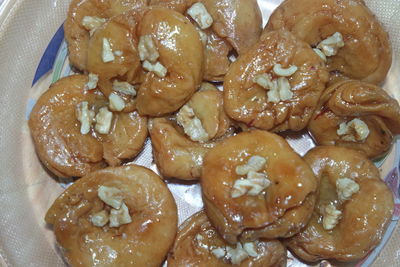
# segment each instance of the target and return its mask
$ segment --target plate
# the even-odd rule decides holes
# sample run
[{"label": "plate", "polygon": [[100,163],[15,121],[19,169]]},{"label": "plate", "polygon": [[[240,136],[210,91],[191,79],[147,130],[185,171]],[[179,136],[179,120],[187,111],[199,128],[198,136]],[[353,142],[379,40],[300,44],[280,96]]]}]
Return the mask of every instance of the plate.
[{"label": "plate", "polygon": [[[71,72],[66,57],[67,50],[63,37],[62,24],[66,16],[69,1],[55,0],[5,0],[0,9],[0,56],[1,60],[0,71],[1,91],[0,102],[2,109],[0,114],[2,125],[0,129],[0,203],[0,266],[66,266],[56,247],[53,233],[44,222],[44,214],[56,198],[71,181],[65,180],[59,181],[44,170],[36,156],[26,121],[30,111],[39,95],[47,89],[49,85],[60,77],[67,75]],[[383,177],[393,191],[396,198],[396,206],[395,215],[381,244],[362,261],[358,266],[396,266],[400,260],[400,228],[396,224],[400,216],[399,184],[400,140],[396,140],[396,144],[386,158],[376,163],[379,167]],[[400,15],[400,4],[398,0],[386,1],[367,0],[367,5],[374,11],[390,33],[395,55],[400,53]],[[200,188],[198,184],[182,184],[167,183],[178,204],[180,223],[202,207]],[[400,101],[400,90],[396,89],[400,81],[400,59],[394,58],[393,65],[383,87],[394,97]],[[302,155],[314,145],[307,133],[286,135],[290,144]],[[147,140],[145,148],[134,162],[138,164],[157,170],[152,161],[151,143]],[[265,23],[271,13],[281,1],[277,0],[259,0]],[[306,266],[290,256],[288,266]]]}]

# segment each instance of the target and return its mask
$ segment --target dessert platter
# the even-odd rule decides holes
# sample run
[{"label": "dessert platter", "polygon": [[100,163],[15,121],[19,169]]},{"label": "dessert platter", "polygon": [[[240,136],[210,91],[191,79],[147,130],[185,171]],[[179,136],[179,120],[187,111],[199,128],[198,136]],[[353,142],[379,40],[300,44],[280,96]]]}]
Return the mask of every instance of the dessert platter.
[{"label": "dessert platter", "polygon": [[5,1],[0,10],[0,50],[6,63],[0,76],[4,82],[3,115],[4,125],[0,132],[2,174],[0,184],[3,209],[0,218],[0,264],[7,266],[355,266],[394,266],[398,263],[400,230],[397,225],[400,215],[400,105],[399,22],[400,4],[395,1],[328,0],[81,0],[62,1],[51,0],[38,3],[31,1]]}]

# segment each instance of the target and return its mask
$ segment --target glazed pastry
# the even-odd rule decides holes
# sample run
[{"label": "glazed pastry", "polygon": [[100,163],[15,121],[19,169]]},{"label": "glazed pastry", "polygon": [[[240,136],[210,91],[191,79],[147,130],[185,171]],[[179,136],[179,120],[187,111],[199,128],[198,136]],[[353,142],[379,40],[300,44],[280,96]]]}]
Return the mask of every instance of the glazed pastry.
[{"label": "glazed pastry", "polygon": [[205,153],[211,148],[215,146],[215,142],[231,132],[230,129],[231,123],[224,111],[223,106],[222,93],[210,84],[203,84],[202,89],[194,94],[190,101],[182,107],[176,115],[170,118],[155,118],[150,120],[149,125],[149,131],[152,143],[154,159],[161,174],[166,178],[175,178],[185,180],[195,180],[199,179]]},{"label": "glazed pastry", "polygon": [[[87,71],[98,76],[98,84],[100,89],[107,98],[114,94],[121,98],[124,104],[123,112],[130,112],[135,110],[135,99],[136,91],[132,84],[136,84],[140,82],[142,71],[138,48],[139,41],[136,35],[136,27],[140,17],[137,10],[131,10],[119,15],[114,16],[98,27],[91,37],[88,43],[88,56]],[[131,92],[120,90],[121,84],[131,88]]]},{"label": "glazed pastry", "polygon": [[391,65],[392,56],[391,47],[388,35],[375,16],[368,8],[362,0],[286,0],[274,11],[269,20],[264,32],[280,29],[288,30],[315,48],[320,55],[326,59],[327,68],[330,73],[330,83],[344,79],[356,79],[371,83],[378,84],[384,80]]},{"label": "glazed pastry", "polygon": [[[257,238],[275,238],[292,235],[299,231],[302,226],[306,224],[312,210],[318,182],[308,165],[293,150],[283,138],[275,134],[258,130],[253,130],[248,132],[243,132],[233,137],[229,137],[218,144],[206,154],[202,170],[201,181],[205,209],[211,222],[224,239],[231,244],[236,244],[244,231],[243,240],[252,241]],[[301,205],[306,205],[308,209],[304,209]],[[298,213],[299,217],[290,216]]]},{"label": "glazed pastry", "polygon": [[140,86],[137,98],[137,106],[139,113],[144,115],[159,116],[174,112],[180,108],[193,94],[198,88],[202,80],[203,48],[198,33],[193,25],[184,16],[177,12],[172,10],[158,7],[148,10],[144,15],[139,25],[138,34],[139,38],[144,38],[148,40],[147,47],[154,47],[153,51],[145,52],[141,58],[143,61],[143,68],[148,70],[143,82]]},{"label": "glazed pastry", "polygon": [[134,165],[122,166],[124,167],[108,168],[93,172],[77,181],[72,185],[57,199],[47,212],[45,219],[47,223],[53,225],[56,239],[68,263],[72,266],[151,266],[158,267],[164,260],[170,248],[173,244],[177,230],[177,210],[175,202],[168,188],[156,174],[147,168]]},{"label": "glazed pastry", "polygon": [[322,92],[328,79],[328,75],[323,60],[313,51],[309,45],[301,41],[288,31],[273,31],[263,35],[260,41],[245,53],[240,56],[231,66],[224,80],[224,103],[227,114],[233,119],[243,123],[250,127],[254,127],[275,132],[279,132],[287,130],[299,131],[306,127],[315,109]]},{"label": "glazed pastry", "polygon": [[132,9],[138,10],[147,6],[147,0],[72,0],[69,7],[67,18],[64,25],[65,38],[68,44],[69,58],[71,64],[80,71],[85,71],[87,67],[87,63],[88,47],[91,34],[100,26],[106,22],[111,17]]},{"label": "glazed pastry", "polygon": [[317,177],[321,180],[318,198],[312,217],[306,228],[293,237],[285,241],[290,250],[305,261],[315,261],[323,259],[333,259],[341,261],[353,261],[361,259],[369,253],[372,249],[378,245],[391,219],[394,206],[392,192],[381,179],[379,172],[373,163],[360,153],[352,149],[329,146],[320,146],[307,153],[304,158],[311,167]]},{"label": "glazed pastry", "polygon": [[334,84],[327,89],[323,94],[319,102],[318,108],[310,121],[308,129],[318,145],[330,145],[341,146],[355,149],[361,151],[368,157],[372,159],[378,158],[388,152],[393,142],[393,135],[400,134],[400,107],[397,101],[389,96],[384,90],[374,85],[359,81],[350,80]]},{"label": "glazed pastry", "polygon": [[197,0],[150,0],[150,5],[158,5],[173,9],[181,13],[185,13],[188,8],[192,7],[195,3],[200,3],[204,5],[207,11],[212,18],[211,29],[220,37],[226,39],[231,46],[240,54],[246,51],[251,46],[257,42],[262,32],[262,18],[261,11],[256,0]]},{"label": "glazed pastry", "polygon": [[219,267],[232,266],[269,267],[286,266],[286,248],[277,240],[263,241],[259,241],[244,243],[238,243],[234,246],[227,244],[218,234],[209,221],[204,211],[200,211],[189,218],[180,228],[173,248],[168,257],[168,267],[179,267],[183,266],[190,267]]},{"label": "glazed pastry", "polygon": [[217,35],[226,39],[239,55],[243,54],[245,52],[258,41],[262,30],[262,18],[261,11],[256,0],[200,0],[205,6],[212,17],[214,22],[213,23],[212,28]]},{"label": "glazed pastry", "polygon": [[231,61],[229,58],[230,54],[232,51],[232,47],[225,39],[220,37],[211,30],[203,31],[206,36],[205,42],[204,55],[204,79],[210,81],[216,81],[218,82],[223,81],[226,74],[228,72]]},{"label": "glazed pastry", "polygon": [[[233,1],[219,0],[201,0],[197,1],[193,0],[151,0],[149,4],[154,5],[163,6],[177,11],[187,16],[197,28],[204,46],[204,79],[210,81],[222,81],[229,68],[231,61],[229,57],[233,51],[240,54],[246,50],[252,45],[257,42],[261,34],[262,16],[256,0],[237,0]],[[199,8],[199,4],[203,6]],[[207,18],[210,19],[208,23]]]},{"label": "glazed pastry", "polygon": [[106,162],[111,165],[120,165],[123,159],[130,159],[139,153],[147,136],[147,118],[139,116],[137,112],[125,113],[113,113],[108,110],[109,103],[98,89],[85,90],[89,83],[88,77],[84,75],[74,75],[60,79],[55,83],[39,98],[30,115],[29,125],[37,153],[41,161],[51,172],[60,177],[81,177],[92,171],[106,166]]}]

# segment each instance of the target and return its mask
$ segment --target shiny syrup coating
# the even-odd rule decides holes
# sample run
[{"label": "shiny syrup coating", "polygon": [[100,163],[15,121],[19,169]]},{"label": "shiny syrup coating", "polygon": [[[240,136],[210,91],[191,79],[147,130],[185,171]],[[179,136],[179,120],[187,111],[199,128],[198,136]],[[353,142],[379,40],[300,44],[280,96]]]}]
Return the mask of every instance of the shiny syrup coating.
[{"label": "shiny syrup coating", "polygon": [[239,55],[246,51],[259,40],[262,29],[262,18],[261,11],[256,0],[200,0],[204,4],[214,21],[212,28],[217,35],[227,40],[230,45],[234,48]]},{"label": "shiny syrup coating", "polygon": [[166,76],[162,78],[159,77],[152,72],[148,72],[143,82],[140,86],[137,98],[137,108],[140,114],[155,116],[159,116],[173,112],[180,108],[193,94],[200,84],[202,79],[203,49],[199,35],[194,27],[187,18],[175,11],[164,8],[157,7],[149,10],[145,13],[139,25],[138,35],[143,36],[148,35],[152,36],[160,56],[158,60],[167,70]]},{"label": "shiny syrup coating", "polygon": [[[317,177],[321,180],[318,199],[311,219],[306,228],[294,237],[287,239],[285,243],[289,249],[302,259],[308,261],[315,261],[323,259],[333,259],[341,261],[354,261],[362,258],[378,245],[391,219],[394,206],[392,193],[385,183],[381,180],[379,171],[372,162],[359,152],[347,148],[328,146],[321,146],[315,148],[307,153],[304,158],[311,167]],[[336,180],[345,177],[352,179],[359,185],[359,191],[353,194],[350,199],[344,202],[339,202],[336,190]],[[335,204],[342,212],[339,222],[332,230],[325,230],[321,224],[323,207],[328,204]]]},{"label": "shiny syrup coating", "polygon": [[173,0],[150,0],[150,5],[167,7],[183,14],[194,4],[198,2],[203,4],[213,19],[213,23],[211,27],[214,33],[225,40],[235,49],[238,54],[241,54],[258,41],[262,31],[262,18],[261,11],[256,0]]},{"label": "shiny syrup coating", "polygon": [[[229,262],[222,259],[217,259],[211,252],[212,248],[229,246],[235,248],[224,241],[219,235],[208,219],[204,211],[200,211],[189,218],[181,225],[174,245],[168,257],[167,261],[169,267],[179,267],[183,266],[190,267],[225,267],[229,266],[250,267],[271,267],[286,266],[286,249],[278,240],[262,241],[257,242],[256,250],[259,255],[256,257],[249,257],[241,262],[239,265],[234,265]],[[197,240],[198,235],[202,235],[202,240]]]},{"label": "shiny syrup coating", "polygon": [[210,30],[205,31],[208,37],[207,42],[204,49],[204,79],[210,81],[223,81],[226,74],[228,72],[231,61],[229,58],[230,52],[232,51],[232,47],[225,39],[220,37]]},{"label": "shiny syrup coating", "polygon": [[[303,42],[287,31],[272,31],[262,36],[261,40],[238,58],[231,66],[224,80],[224,103],[227,114],[235,120],[242,122],[248,126],[276,132],[288,130],[298,131],[305,128],[315,109],[319,98],[325,87],[328,76],[324,63],[320,57],[313,51],[309,45]],[[293,95],[291,99],[277,103],[268,102],[267,91],[253,81],[257,75],[267,73],[272,75],[275,64],[281,64],[284,69],[294,65],[298,68],[296,72],[288,78]]]},{"label": "shiny syrup coating", "polygon": [[[140,10],[131,10],[121,14],[117,15],[111,18],[94,32],[88,43],[88,55],[87,72],[99,75],[99,88],[107,98],[113,91],[113,81],[115,80],[128,82],[134,84],[140,82],[142,71],[138,50],[138,38],[136,33],[136,29],[140,16]],[[115,55],[115,59],[110,62],[104,62],[102,57],[103,49],[103,42],[104,38],[108,41],[113,53],[117,51],[123,55]],[[118,94],[125,102],[125,107],[123,112],[130,112],[135,110],[135,101],[134,97],[124,94]]]},{"label": "shiny syrup coating", "polygon": [[207,10],[213,19],[213,23],[211,27],[202,31],[206,34],[208,39],[204,49],[204,79],[210,81],[223,81],[224,77],[228,70],[231,63],[229,56],[234,49],[238,53],[242,53],[252,45],[257,42],[261,34],[262,28],[262,19],[260,10],[257,1],[253,0],[237,0],[233,1],[217,0],[202,0],[198,1],[192,0],[151,0],[149,5],[166,7],[186,15],[197,28],[197,24],[186,12],[191,6],[197,2],[204,4]]},{"label": "shiny syrup coating", "polygon": [[205,84],[209,89],[196,92],[187,104],[192,108],[197,118],[201,121],[203,129],[207,132],[210,140],[206,142],[201,142],[193,141],[184,133],[182,128],[174,121],[174,117],[170,118],[155,118],[150,120],[149,125],[149,131],[152,143],[154,159],[162,176],[166,178],[175,178],[185,180],[199,180],[204,157],[207,151],[211,148],[227,134],[229,134],[229,129],[231,122],[224,112],[223,106],[222,93],[210,84]]},{"label": "shiny syrup coating", "polygon": [[[201,179],[205,209],[212,223],[227,242],[235,244],[244,230],[260,229],[276,222],[291,209],[298,207],[305,203],[308,196],[316,191],[317,181],[309,166],[293,150],[283,138],[275,134],[258,130],[247,131],[224,140],[208,152],[204,160]],[[245,164],[251,156],[260,156],[265,158],[267,162],[261,172],[266,174],[271,183],[263,192],[256,196],[243,195],[237,198],[232,198],[231,193],[235,181],[241,178],[235,171],[237,166]],[[294,226],[287,222],[285,231],[279,232],[285,234]]]},{"label": "shiny syrup coating", "polygon": [[154,160],[161,175],[165,178],[174,178],[184,180],[198,180],[200,176],[204,156],[210,148],[214,146],[213,144],[207,144],[207,145],[197,142],[191,140],[180,131],[176,127],[175,123],[165,118],[155,118],[149,120],[149,133],[151,138],[153,151]]},{"label": "shiny syrup coating", "polygon": [[[308,129],[318,145],[333,145],[351,148],[361,151],[368,157],[372,159],[378,158],[388,152],[393,142],[393,135],[400,134],[400,107],[397,101],[389,96],[387,92],[375,85],[359,81],[350,80],[337,83],[329,87],[322,95],[317,108],[308,126]],[[360,119],[367,124],[369,130],[369,134],[364,141],[347,141],[337,134],[338,126],[343,122],[348,122],[355,118]]]},{"label": "shiny syrup coating", "polygon": [[99,134],[92,129],[89,133],[84,135],[80,133],[80,124],[76,116],[76,106],[84,101],[88,102],[89,108],[97,113],[100,108],[108,105],[106,99],[97,89],[88,91],[84,89],[89,77],[83,75],[73,75],[61,79],[55,83],[39,98],[30,115],[29,124],[36,151],[41,161],[51,172],[60,177],[81,177],[92,171],[106,166],[106,162],[110,165],[121,165],[121,160],[131,158],[139,153],[147,136],[147,118],[139,116],[137,112],[127,113],[114,113],[110,133],[106,135]]},{"label": "shiny syrup coating", "polygon": [[342,34],[345,46],[339,49],[337,55],[328,58],[327,63],[327,69],[331,72],[330,79],[331,85],[336,81],[344,79],[356,79],[371,83],[378,84],[384,80],[391,65],[392,53],[389,37],[387,33],[374,15],[368,8],[362,0],[286,0],[272,13],[264,32],[280,29],[287,29],[298,37],[314,47],[318,46],[318,43],[337,32]]},{"label": "shiny syrup coating", "polygon": [[[135,165],[122,166],[124,167],[108,168],[93,172],[74,183],[57,199],[47,212],[45,221],[53,226],[57,241],[63,251],[67,261],[72,266],[150,266],[158,267],[164,260],[175,238],[177,230],[177,210],[175,202],[170,192],[159,176],[147,168]],[[90,215],[105,209],[105,205],[96,194],[100,185],[117,188],[122,191],[123,200],[129,210],[132,222],[115,228],[94,226],[90,220]]]},{"label": "shiny syrup coating", "polygon": [[88,51],[90,36],[89,32],[82,26],[82,21],[85,16],[91,16],[108,19],[124,12],[133,9],[137,10],[146,7],[148,0],[72,0],[69,6],[67,17],[64,26],[65,38],[68,44],[69,58],[71,64],[80,71],[85,71],[87,67]]}]

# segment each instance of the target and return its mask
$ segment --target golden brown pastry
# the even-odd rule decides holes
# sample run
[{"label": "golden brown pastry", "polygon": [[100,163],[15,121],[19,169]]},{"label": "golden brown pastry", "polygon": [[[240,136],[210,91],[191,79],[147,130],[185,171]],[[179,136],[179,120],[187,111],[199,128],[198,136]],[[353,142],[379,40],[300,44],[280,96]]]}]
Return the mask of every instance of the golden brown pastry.
[{"label": "golden brown pastry", "polygon": [[392,192],[380,178],[379,172],[373,163],[360,153],[352,149],[329,146],[320,146],[307,153],[304,158],[311,167],[317,177],[321,180],[318,197],[311,220],[305,229],[285,242],[289,249],[302,259],[308,261],[316,261],[322,259],[333,259],[341,261],[354,261],[362,258],[378,245],[392,216],[393,208],[393,199]]},{"label": "golden brown pastry", "polygon": [[110,165],[120,165],[122,160],[132,158],[140,152],[147,136],[147,118],[139,116],[137,112],[125,113],[111,113],[107,108],[109,104],[98,89],[86,90],[88,77],[84,75],[74,75],[60,79],[55,83],[39,98],[30,115],[29,125],[37,153],[41,161],[51,172],[60,177],[81,177],[92,171],[106,166],[105,160]]},{"label": "golden brown pastry", "polygon": [[154,160],[161,175],[165,178],[174,178],[184,180],[195,180],[199,179],[204,156],[210,148],[214,146],[213,144],[204,144],[193,141],[188,138],[181,132],[176,123],[166,118],[155,118],[149,120],[149,132],[152,143]]},{"label": "golden brown pastry", "polygon": [[162,176],[166,178],[175,178],[185,180],[195,180],[199,179],[205,153],[211,148],[215,146],[215,142],[219,140],[225,135],[230,133],[229,129],[231,125],[229,118],[225,114],[223,107],[222,93],[210,84],[203,84],[202,88],[206,88],[206,90],[202,89],[194,94],[190,101],[184,105],[176,115],[170,118],[155,118],[150,120],[149,125],[149,131],[152,143],[154,159]]},{"label": "golden brown pastry", "polygon": [[330,83],[344,79],[355,79],[376,84],[380,83],[384,80],[391,65],[391,47],[388,35],[375,16],[368,8],[363,0],[286,0],[274,11],[269,20],[264,32],[280,29],[288,30],[315,48],[320,49],[326,58],[327,69],[331,72]]},{"label": "golden brown pastry", "polygon": [[262,30],[262,16],[261,11],[256,0],[201,0],[214,20],[212,28],[217,35],[226,39],[239,55],[245,52],[258,41]]},{"label": "golden brown pastry", "polygon": [[57,199],[47,212],[45,220],[54,227],[56,239],[68,263],[72,266],[151,266],[158,267],[164,260],[170,248],[173,244],[177,230],[177,210],[175,202],[170,192],[159,176],[150,170],[136,165],[129,165],[124,167],[108,168],[93,172],[74,183]]},{"label": "golden brown pastry", "polygon": [[[203,165],[201,181],[205,209],[210,220],[217,230],[226,241],[232,244],[236,243],[244,231],[243,240],[248,241],[263,237],[274,238],[293,235],[307,222],[312,209],[304,210],[301,205],[312,207],[314,203],[313,197],[317,188],[317,180],[309,167],[293,150],[283,138],[275,134],[258,130],[254,130],[247,132],[243,132],[233,137],[229,137],[218,144],[206,154]],[[299,217],[291,215],[298,213]]]},{"label": "golden brown pastry", "polygon": [[[136,32],[136,27],[140,17],[137,10],[131,10],[113,17],[97,28],[90,38],[88,45],[87,72],[98,75],[99,82],[98,84],[100,89],[107,98],[113,93],[122,98],[124,102],[123,112],[130,112],[135,110],[135,93],[128,94],[121,91],[115,90],[115,83],[128,82],[127,86],[132,86],[140,82],[142,71],[138,48],[139,41]],[[108,44],[110,50],[106,50]]]},{"label": "golden brown pastry", "polygon": [[139,113],[144,115],[159,116],[174,112],[182,106],[193,94],[200,84],[202,79],[203,49],[198,33],[189,20],[179,13],[169,9],[157,7],[149,10],[145,13],[139,25],[138,34],[139,38],[146,36],[152,38],[159,55],[157,63],[161,64],[165,69],[164,76],[151,71],[147,72],[143,82],[140,86],[137,98],[137,106]]},{"label": "golden brown pastry", "polygon": [[322,92],[328,79],[328,75],[323,60],[313,51],[309,45],[301,41],[288,31],[272,31],[264,35],[258,43],[237,59],[231,66],[224,80],[224,103],[227,114],[233,119],[243,123],[250,127],[255,127],[275,132],[290,130],[298,131],[306,127],[315,109]]},{"label": "golden brown pastry", "polygon": [[323,94],[319,102],[318,108],[310,121],[308,129],[318,145],[330,145],[341,146],[355,149],[361,151],[369,158],[374,159],[386,153],[390,148],[393,142],[393,135],[400,134],[400,107],[397,101],[389,96],[384,90],[374,85],[359,81],[351,80],[335,83],[327,89]]},{"label": "golden brown pastry", "polygon": [[173,9],[183,14],[195,3],[202,3],[205,7],[207,11],[211,16],[213,20],[211,27],[214,32],[220,37],[225,39],[236,50],[238,54],[245,52],[248,48],[257,42],[262,32],[262,18],[261,11],[256,0],[173,0],[150,0],[150,5],[158,5]]},{"label": "golden brown pastry", "polygon": [[238,243],[234,246],[227,244],[218,234],[209,221],[204,211],[201,211],[189,217],[180,228],[175,244],[168,257],[168,267],[179,267],[183,266],[190,267],[223,267],[228,266],[269,267],[286,266],[286,249],[278,240],[262,241],[243,243]]},{"label": "golden brown pastry", "polygon": [[229,69],[231,62],[229,58],[230,54],[232,50],[232,46],[223,38],[219,37],[217,34],[210,30],[204,32],[207,36],[207,41],[204,50],[204,79],[210,81],[223,81],[225,76]]},{"label": "golden brown pastry", "polygon": [[[262,21],[261,12],[256,0],[237,0],[233,1],[219,0],[201,0],[197,1],[193,0],[151,0],[149,5],[163,6],[177,11],[187,16],[197,28],[204,46],[204,79],[210,81],[222,81],[229,68],[231,61],[229,57],[234,50],[238,53],[242,53],[252,45],[257,42],[261,34],[261,27]],[[194,5],[198,5],[199,3],[203,4],[206,11],[212,20],[205,25],[197,23],[198,17],[192,16],[190,10]],[[204,13],[200,13],[203,17],[200,21],[206,21]]]},{"label": "golden brown pastry", "polygon": [[90,37],[90,31],[103,24],[111,17],[132,9],[138,10],[147,6],[148,0],[72,0],[70,4],[66,21],[64,26],[65,38],[68,44],[69,58],[71,64],[79,70],[85,71],[87,66],[87,60],[88,48]]}]

